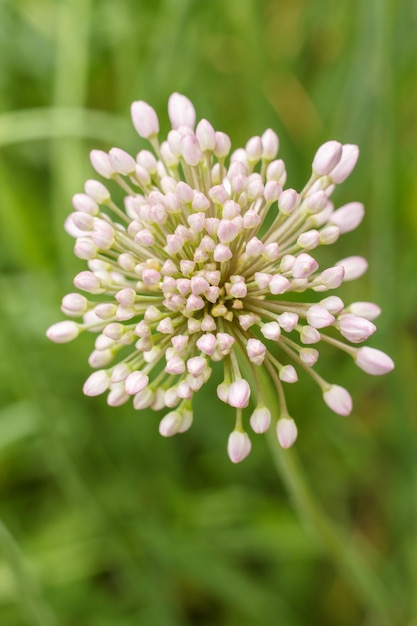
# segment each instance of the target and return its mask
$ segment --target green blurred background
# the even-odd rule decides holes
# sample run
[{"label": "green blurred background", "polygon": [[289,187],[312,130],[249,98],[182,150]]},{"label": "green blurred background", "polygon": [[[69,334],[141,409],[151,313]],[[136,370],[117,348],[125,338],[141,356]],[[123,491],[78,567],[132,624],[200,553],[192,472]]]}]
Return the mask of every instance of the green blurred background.
[{"label": "green blurred background", "polygon": [[337,201],[363,200],[368,211],[362,227],[325,251],[328,264],[353,253],[367,256],[371,269],[358,283],[344,285],[340,294],[345,300],[373,299],[383,307],[376,337],[369,342],[394,356],[397,370],[384,379],[371,378],[329,349],[320,371],[351,390],[356,405],[350,419],[337,417],[324,406],[319,390],[306,379],[290,395],[290,407],[301,431],[296,450],[314,493],[350,543],[357,543],[387,588],[386,601],[397,625],[417,625],[417,446],[416,442],[417,164],[417,2],[409,0],[0,0],[0,226],[1,230],[0,477],[0,625],[5,626],[275,626],[347,626],[383,624],[312,533],[298,518],[276,470],[264,437],[256,437],[253,454],[238,467],[230,464],[224,446],[234,418],[214,399],[216,379],[197,398],[195,424],[189,433],[166,441],[157,434],[158,416],[124,407],[109,410],[103,398],[85,399],[80,390],[87,375],[91,335],[66,346],[51,345],[44,336],[47,326],[60,319],[60,298],[72,289],[72,276],[85,266],[71,254],[73,243],[61,226],[71,207],[71,198],[93,174],[88,158],[89,149],[117,146],[135,152],[146,145],[134,132],[129,121],[129,102],[143,98],[158,110],[163,131],[167,131],[166,104],[172,90],[188,94],[200,115],[231,136],[235,147],[270,126],[278,132],[291,186],[300,187],[308,176],[312,157],[319,143],[331,138],[361,145],[361,159],[352,177],[338,190]]}]

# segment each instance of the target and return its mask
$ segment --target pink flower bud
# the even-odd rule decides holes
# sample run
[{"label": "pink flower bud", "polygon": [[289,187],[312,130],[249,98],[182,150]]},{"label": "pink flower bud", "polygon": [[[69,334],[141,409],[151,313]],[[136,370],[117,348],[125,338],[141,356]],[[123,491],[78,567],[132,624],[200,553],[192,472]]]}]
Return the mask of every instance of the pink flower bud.
[{"label": "pink flower bud", "polygon": [[254,276],[255,280],[255,282],[259,288],[260,290],[266,289],[269,285],[272,279],[272,275],[267,273],[261,272],[255,272]]},{"label": "pink flower bud", "polygon": [[[230,158],[231,164],[228,171],[228,176],[230,180],[234,176],[242,175],[246,175],[249,169],[248,164],[248,159],[246,151],[242,147],[233,152]],[[235,163],[241,166],[239,169],[235,169],[231,166],[235,164]]]},{"label": "pink flower bud", "polygon": [[96,203],[101,204],[108,202],[110,199],[110,193],[106,187],[100,182],[95,180],[90,179],[85,182],[84,188],[87,195]]},{"label": "pink flower bud", "polygon": [[213,259],[217,262],[223,262],[228,260],[232,258],[233,255],[229,247],[222,243],[221,243],[216,246],[216,247],[213,253]]},{"label": "pink flower bud", "polygon": [[364,215],[364,205],[359,202],[350,202],[333,212],[330,219],[331,223],[339,227],[340,233],[346,233],[352,231],[358,227],[362,220]]},{"label": "pink flower bud", "polygon": [[332,225],[328,225],[320,231],[320,244],[325,245],[329,245],[336,242],[340,235],[340,229],[336,226]]},{"label": "pink flower bud", "polygon": [[209,196],[214,203],[222,205],[227,201],[230,197],[228,193],[223,185],[217,185],[210,188],[209,192]]},{"label": "pink flower bud", "polygon": [[265,433],[268,429],[270,425],[271,419],[271,414],[268,408],[264,406],[258,406],[251,415],[250,420],[250,424],[253,431],[258,434]]},{"label": "pink flower bud", "polygon": [[109,393],[107,397],[107,404],[112,407],[121,406],[129,400],[129,396],[125,393],[123,385],[119,384],[113,386]]},{"label": "pink flower bud", "polygon": [[71,316],[77,317],[83,315],[87,311],[88,303],[87,299],[82,295],[78,293],[70,293],[63,297],[62,302],[61,309],[64,314]]},{"label": "pink flower bud", "polygon": [[357,351],[354,357],[356,364],[364,371],[372,375],[383,375],[391,371],[394,367],[394,363],[390,357],[382,351],[369,347],[360,347]]},{"label": "pink flower bud", "polygon": [[[215,331],[217,328],[216,324],[211,316],[206,314],[203,318],[201,325],[201,330],[205,332],[211,331]],[[209,292],[212,287],[207,291]],[[207,294],[206,297],[207,299]]]},{"label": "pink flower bud", "polygon": [[79,326],[76,322],[70,320],[66,320],[54,324],[47,330],[46,334],[48,338],[52,341],[56,343],[66,343],[71,341],[78,336],[80,331]]},{"label": "pink flower bud", "polygon": [[306,278],[316,271],[318,267],[317,261],[312,257],[306,253],[300,253],[296,258],[292,267],[292,274],[294,278]]},{"label": "pink flower bud", "polygon": [[272,161],[276,156],[278,152],[279,146],[279,139],[276,133],[271,129],[267,129],[263,134],[261,138],[262,142],[262,159],[268,161]]},{"label": "pink flower bud", "polygon": [[200,320],[191,318],[192,319],[188,319],[187,324],[187,328],[189,333],[192,334],[200,331],[201,329],[201,322]]},{"label": "pink flower bud", "polygon": [[100,280],[90,271],[83,271],[76,275],[73,282],[76,287],[81,290],[86,291],[93,294],[99,294],[105,291],[101,286]]},{"label": "pink flower bud", "polygon": [[293,419],[287,417],[283,417],[278,420],[276,428],[277,436],[279,442],[282,448],[286,449],[292,446],[296,440],[298,435],[298,430],[296,425]]},{"label": "pink flower bud", "polygon": [[137,163],[147,170],[150,175],[155,175],[157,172],[157,161],[153,153],[147,150],[141,150],[137,155],[136,159]]},{"label": "pink flower bud", "polygon": [[155,393],[148,386],[146,388],[134,396],[133,401],[133,407],[137,410],[141,410],[149,407],[153,404],[155,397]]},{"label": "pink flower bud", "polygon": [[181,181],[177,184],[175,192],[178,199],[182,204],[187,204],[191,203],[194,197],[194,192],[192,188],[186,183]]},{"label": "pink flower bud", "polygon": [[165,368],[165,372],[174,375],[179,375],[184,373],[185,371],[185,364],[183,360],[179,357],[177,356],[167,361],[167,364]]},{"label": "pink flower bud", "polygon": [[342,283],[344,278],[345,272],[345,268],[342,266],[335,266],[337,267],[332,267],[325,270],[320,274],[319,279],[325,289],[333,289],[339,287]]},{"label": "pink flower bud", "polygon": [[228,403],[228,397],[230,386],[230,384],[223,382],[217,386],[217,395],[220,400],[225,403]]},{"label": "pink flower bud", "polygon": [[267,168],[266,173],[266,177],[267,181],[273,180],[277,182],[282,186],[284,186],[286,181],[287,176],[286,172],[284,160],[280,159],[279,160],[275,160],[270,163]]},{"label": "pink flower bud", "polygon": [[380,307],[374,303],[368,302],[354,302],[347,307],[346,312],[351,313],[372,321],[380,315],[381,311]]},{"label": "pink flower bud", "polygon": [[88,396],[95,396],[99,395],[103,393],[109,388],[110,384],[110,377],[109,373],[105,370],[99,370],[90,375],[84,384],[83,389],[83,393]]},{"label": "pink flower bud", "polygon": [[328,197],[324,191],[320,190],[308,195],[305,201],[305,206],[309,213],[313,214],[318,213],[323,210],[326,206],[328,202]]},{"label": "pink flower bud", "polygon": [[280,274],[274,274],[269,282],[269,288],[270,292],[274,295],[283,294],[289,287],[290,283],[288,279]]},{"label": "pink flower bud", "polygon": [[201,296],[197,296],[193,294],[192,294],[187,298],[186,309],[186,310],[192,312],[204,309],[205,307],[205,302]]},{"label": "pink flower bud", "polygon": [[178,384],[178,386],[176,389],[176,394],[178,398],[187,399],[191,399],[192,395],[192,390],[190,386],[187,381],[183,380]]},{"label": "pink flower bud", "polygon": [[249,139],[246,145],[246,150],[247,156],[250,162],[255,163],[259,161],[262,155],[263,146],[262,145],[262,141],[260,137],[255,136]]},{"label": "pink flower bud", "polygon": [[278,341],[279,337],[280,337],[281,331],[280,325],[276,322],[269,322],[262,325],[261,330],[262,335],[266,338],[274,341]]},{"label": "pink flower bud", "polygon": [[103,151],[99,150],[92,150],[90,153],[90,160],[93,167],[99,174],[105,178],[110,178],[116,173],[115,170],[111,164],[108,154]]},{"label": "pink flower bud", "polygon": [[169,97],[168,106],[168,113],[173,129],[177,129],[183,126],[193,129],[195,124],[196,116],[194,107],[190,100],[185,96],[178,93],[174,93]]},{"label": "pink flower bud", "polygon": [[352,400],[350,395],[348,391],[342,387],[337,385],[332,385],[324,391],[323,396],[325,402],[331,410],[340,415],[346,416],[350,414],[352,409]]},{"label": "pink flower bud", "polygon": [[132,288],[124,288],[116,293],[115,298],[121,305],[126,306],[132,306],[135,302],[137,296],[136,291]]},{"label": "pink flower bud", "polygon": [[228,397],[228,404],[233,407],[238,408],[244,408],[248,406],[251,392],[250,387],[248,383],[245,379],[238,379],[233,382],[230,386]]},{"label": "pink flower bud", "polygon": [[282,192],[282,187],[278,182],[270,180],[266,183],[264,187],[264,191],[263,193],[265,201],[269,204],[276,202],[280,196]]},{"label": "pink flower bud", "polygon": [[196,130],[196,135],[202,151],[210,151],[214,150],[216,143],[216,138],[214,129],[210,123],[207,120],[203,119],[198,123]]},{"label": "pink flower bud", "polygon": [[226,219],[222,219],[218,225],[217,234],[218,239],[223,243],[230,243],[236,238],[239,233],[239,225],[234,222],[234,221]]},{"label": "pink flower bud", "polygon": [[352,343],[360,343],[364,341],[376,331],[376,326],[370,321],[358,316],[351,314],[343,314],[338,319],[338,326],[341,334]]},{"label": "pink flower bud", "polygon": [[294,366],[293,366],[289,364],[282,367],[279,372],[279,377],[283,382],[290,383],[294,383],[298,381],[298,376]]},{"label": "pink flower bud", "polygon": [[187,135],[182,138],[181,144],[181,152],[184,159],[187,164],[191,166],[197,166],[203,159],[203,154],[201,150],[200,146],[196,137],[192,135]]},{"label": "pink flower bud", "polygon": [[182,421],[182,417],[180,411],[172,411],[163,417],[159,425],[159,431],[162,436],[166,437],[170,437],[180,432]]},{"label": "pink flower bud", "polygon": [[161,279],[161,275],[158,271],[153,269],[145,268],[142,272],[142,279],[145,285],[149,287],[151,287],[158,284]]},{"label": "pink flower bud", "polygon": [[272,262],[276,261],[279,257],[279,248],[278,243],[274,242],[273,242],[266,244],[263,253],[263,257],[268,261]]},{"label": "pink flower bud", "polygon": [[187,369],[189,373],[192,377],[196,378],[203,373],[207,366],[207,362],[205,358],[200,356],[191,357],[191,358],[187,360]]},{"label": "pink flower bud", "polygon": [[243,217],[243,227],[246,229],[250,229],[254,228],[260,224],[261,222],[261,218],[253,209],[249,209],[245,214]]},{"label": "pink flower bud", "polygon": [[312,167],[313,171],[319,176],[327,175],[335,168],[342,158],[343,149],[341,144],[336,141],[329,141],[320,146],[314,157]]},{"label": "pink flower bud", "polygon": [[288,332],[292,332],[296,326],[298,322],[299,318],[296,313],[288,312],[284,312],[278,316],[279,325],[284,331]]},{"label": "pink flower bud", "polygon": [[299,353],[299,356],[302,361],[309,367],[310,367],[314,366],[317,361],[319,357],[319,353],[318,350],[311,348],[302,348]]},{"label": "pink flower bud", "polygon": [[297,240],[297,244],[301,247],[307,249],[312,249],[316,248],[319,244],[320,240],[320,233],[316,230],[310,230],[300,235]]},{"label": "pink flower bud", "polygon": [[235,341],[234,337],[227,333],[219,332],[216,337],[217,342],[217,346],[223,356],[229,353]]},{"label": "pink flower bud", "polygon": [[342,300],[337,296],[330,296],[320,301],[320,305],[326,309],[330,313],[334,315],[339,313],[344,309],[344,304]]},{"label": "pink flower bud", "polygon": [[225,158],[229,154],[231,147],[231,141],[229,137],[225,133],[221,132],[215,132],[215,144],[214,153],[217,158],[221,160]]},{"label": "pink flower bud", "polygon": [[235,202],[231,200],[227,200],[224,204],[222,211],[222,217],[228,220],[231,220],[241,214],[241,208],[238,203]]},{"label": "pink flower bud", "polygon": [[264,192],[264,186],[262,178],[259,174],[255,173],[249,177],[248,182],[246,189],[247,199],[254,200],[262,197]]},{"label": "pink flower bud", "polygon": [[192,206],[193,210],[198,211],[205,211],[209,208],[210,204],[209,200],[207,199],[205,195],[201,192],[196,191],[194,194],[194,197],[192,201]]},{"label": "pink flower bud", "polygon": [[159,131],[159,123],[157,115],[154,109],[144,101],[134,101],[131,106],[131,115],[134,127],[140,136],[147,139],[157,135]]},{"label": "pink flower bud", "polygon": [[136,164],[135,169],[135,175],[137,179],[142,186],[147,187],[150,185],[151,181],[151,177],[149,173],[145,168],[138,164]]},{"label": "pink flower bud", "polygon": [[251,442],[246,432],[237,431],[233,431],[230,435],[228,441],[227,449],[228,455],[230,459],[233,463],[238,463],[245,459],[249,454],[251,450]]},{"label": "pink flower bud", "polygon": [[187,410],[183,408],[181,412],[181,423],[179,431],[180,433],[184,433],[185,432],[191,427],[193,419],[193,414],[191,410]]},{"label": "pink flower bud", "polygon": [[314,344],[320,342],[320,335],[318,330],[308,325],[302,327],[300,334],[300,339],[303,344]]},{"label": "pink flower bud", "polygon": [[130,373],[125,380],[125,390],[128,395],[134,395],[138,393],[144,389],[148,385],[149,381],[149,377],[140,371],[135,371]]},{"label": "pink flower bud", "polygon": [[123,175],[128,175],[133,174],[136,170],[136,162],[134,158],[125,151],[118,148],[112,148],[109,153],[110,162],[115,171]]},{"label": "pink flower bud", "polygon": [[247,354],[249,358],[249,360],[257,365],[261,365],[265,359],[266,353],[266,346],[262,342],[257,339],[253,338],[249,338],[246,347]]},{"label": "pink flower bud", "polygon": [[261,240],[256,237],[252,237],[246,245],[246,247],[245,251],[248,256],[253,257],[257,257],[261,255],[264,250],[264,245]]},{"label": "pink flower bud", "polygon": [[345,144],[342,148],[342,156],[339,163],[333,168],[329,175],[334,184],[335,183],[338,184],[344,181],[350,174],[354,168],[356,164],[359,154],[359,150],[358,146],[349,144]]},{"label": "pink flower bud", "polygon": [[73,213],[69,216],[72,220],[75,227],[84,233],[91,233],[94,227],[94,218],[90,215],[86,213],[82,212]]},{"label": "pink flower bud", "polygon": [[211,357],[214,353],[216,348],[216,338],[214,334],[210,333],[205,333],[197,340],[196,344],[199,350],[205,354]]},{"label": "pink flower bud", "polygon": [[78,258],[86,260],[93,259],[97,256],[98,248],[89,237],[79,237],[76,241],[74,248],[74,253]]},{"label": "pink flower bud", "polygon": [[175,330],[170,317],[164,317],[158,324],[156,328],[157,331],[162,333],[163,334],[167,334],[169,335],[174,334]]},{"label": "pink flower bud", "polygon": [[343,281],[349,281],[354,280],[362,276],[366,271],[368,267],[368,264],[365,258],[358,256],[351,256],[337,262],[335,266],[340,266],[344,268],[345,271]]},{"label": "pink flower bud", "polygon": [[334,316],[324,307],[320,305],[312,305],[307,312],[307,320],[308,324],[317,329],[323,328],[332,325],[335,320]]},{"label": "pink flower bud", "polygon": [[[175,167],[178,165],[178,159],[181,154],[181,151],[178,156],[172,152],[171,148],[167,141],[161,142],[160,150],[161,154],[164,164],[166,164],[168,168]],[[163,176],[165,173],[165,168],[163,167],[158,170],[160,176]]]},{"label": "pink flower bud", "polygon": [[295,210],[297,206],[299,201],[299,197],[297,192],[293,189],[287,189],[282,192],[278,200],[278,206],[281,213],[285,215],[289,215]]},{"label": "pink flower bud", "polygon": [[187,346],[189,341],[189,337],[186,335],[177,335],[171,338],[171,342],[177,352],[180,354],[184,351]]},{"label": "pink flower bud", "polygon": [[111,383],[117,383],[124,382],[131,371],[130,367],[125,363],[121,362],[116,365],[112,370],[111,377]]},{"label": "pink flower bud", "polygon": [[173,234],[169,234],[166,238],[167,242],[166,249],[167,252],[172,255],[176,254],[181,251],[183,247],[185,242],[180,236]]},{"label": "pink flower bud", "polygon": [[72,200],[72,204],[75,210],[91,215],[97,215],[99,212],[99,208],[97,202],[88,195],[86,194],[78,193],[73,196]]}]

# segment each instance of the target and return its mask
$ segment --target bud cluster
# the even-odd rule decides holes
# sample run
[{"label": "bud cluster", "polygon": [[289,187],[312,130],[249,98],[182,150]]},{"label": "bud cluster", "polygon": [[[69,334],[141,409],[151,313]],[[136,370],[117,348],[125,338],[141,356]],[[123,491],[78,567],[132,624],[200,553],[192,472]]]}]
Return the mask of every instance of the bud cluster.
[{"label": "bud cluster", "polygon": [[[353,405],[348,391],[323,379],[314,368],[319,357],[318,344],[327,342],[350,354],[357,365],[367,373],[380,375],[392,370],[393,360],[377,349],[358,346],[377,330],[373,322],[380,312],[375,304],[360,301],[346,306],[338,296],[323,293],[361,276],[367,269],[366,259],[352,255],[322,270],[312,254],[315,248],[336,242],[340,235],[357,228],[365,212],[360,202],[351,202],[336,209],[330,198],[335,186],[350,174],[358,158],[358,147],[330,141],[319,148],[313,160],[311,177],[301,193],[286,187],[286,164],[277,158],[279,139],[271,128],[231,154],[231,141],[225,133],[216,131],[207,120],[196,121],[194,106],[185,96],[175,93],[169,98],[168,111],[172,126],[166,140],[159,142],[159,121],[154,109],[142,101],[132,103],[132,121],[139,135],[149,141],[153,151],[141,150],[135,158],[118,148],[91,151],[91,161],[96,172],[124,190],[124,206],[117,205],[107,187],[97,180],[87,180],[84,191],[73,197],[74,212],[67,218],[66,229],[75,239],[74,253],[89,266],[73,279],[78,291],[64,296],[61,310],[69,319],[50,326],[47,337],[59,343],[70,341],[86,330],[98,334],[88,363],[96,370],[85,382],[84,393],[92,397],[106,392],[108,405],[118,406],[132,399],[134,408],[169,409],[158,426],[163,437],[188,430],[193,420],[192,397],[210,379],[212,361],[223,362],[224,379],[217,389],[219,399],[236,409],[236,425],[228,440],[228,454],[234,463],[247,457],[252,445],[243,423],[243,410],[252,405],[249,423],[255,434],[267,431],[273,419],[279,442],[285,449],[293,444],[298,430],[286,407],[284,385],[297,382],[297,368],[306,370],[320,387],[325,403],[335,412],[347,416]],[[272,416],[263,398],[256,370],[265,367],[278,393],[281,416]],[[312,294],[301,302],[299,293]]]}]

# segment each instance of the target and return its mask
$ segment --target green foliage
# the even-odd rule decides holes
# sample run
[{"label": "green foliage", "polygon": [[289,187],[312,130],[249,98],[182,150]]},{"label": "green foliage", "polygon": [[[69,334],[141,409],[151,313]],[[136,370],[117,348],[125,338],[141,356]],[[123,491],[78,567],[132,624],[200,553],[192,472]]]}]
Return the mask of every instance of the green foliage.
[{"label": "green foliage", "polygon": [[87,152],[93,147],[119,147],[136,151],[145,145],[129,125],[129,103],[135,99],[146,99],[159,111],[164,131],[167,96],[174,90],[188,94],[200,115],[231,136],[235,146],[271,125],[279,133],[292,187],[307,179],[312,156],[319,143],[331,138],[360,145],[362,155],[356,170],[337,197],[339,203],[358,199],[367,205],[365,225],[324,252],[330,262],[351,254],[365,254],[371,263],[367,278],[344,287],[343,297],[375,300],[384,308],[375,343],[395,357],[397,369],[383,381],[362,375],[347,358],[322,364],[336,381],[353,390],[355,414],[347,420],[332,415],[308,380],[289,399],[301,433],[297,446],[301,462],[326,512],[341,527],[349,542],[355,540],[389,590],[387,601],[400,626],[417,620],[417,536],[416,532],[417,448],[415,435],[417,259],[416,231],[417,103],[416,4],[410,0],[331,1],[327,0],[95,0],[0,0],[0,347],[0,624],[7,626],[276,626],[348,626],[381,624],[352,584],[343,577],[312,533],[301,525],[277,476],[264,437],[256,437],[253,454],[240,466],[230,464],[224,446],[234,418],[216,401],[215,380],[198,397],[192,431],[171,440],[162,440],[157,431],[158,415],[127,408],[108,409],[103,399],[83,398],[80,387],[90,371],[86,362],[91,336],[67,346],[50,345],[43,333],[58,317],[59,299],[71,289],[72,275],[84,265],[72,256],[71,244],[62,227],[72,196],[92,174]]}]

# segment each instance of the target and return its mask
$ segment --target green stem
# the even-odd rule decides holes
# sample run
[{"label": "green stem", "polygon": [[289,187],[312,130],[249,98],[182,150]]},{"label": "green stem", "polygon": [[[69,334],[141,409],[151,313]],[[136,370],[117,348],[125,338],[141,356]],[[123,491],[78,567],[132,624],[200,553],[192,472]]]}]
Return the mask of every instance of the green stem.
[{"label": "green stem", "polygon": [[[312,531],[336,565],[356,591],[370,611],[374,612],[377,617],[377,623],[383,626],[393,626],[399,624],[392,614],[389,594],[381,581],[372,569],[359,549],[342,534],[317,501],[304,477],[302,468],[293,450],[283,450],[279,445],[274,430],[270,429],[268,435],[268,439],[275,466],[293,502],[295,508],[302,522]],[[280,414],[276,393],[266,375],[263,371],[261,377],[261,384],[266,402],[272,413],[276,415]]]},{"label": "green stem", "polygon": [[17,589],[17,596],[31,626],[56,626],[56,620],[50,608],[45,603],[42,597],[36,581],[33,577],[17,544],[13,537],[5,525],[0,521],[0,548],[3,555],[14,575]]}]

